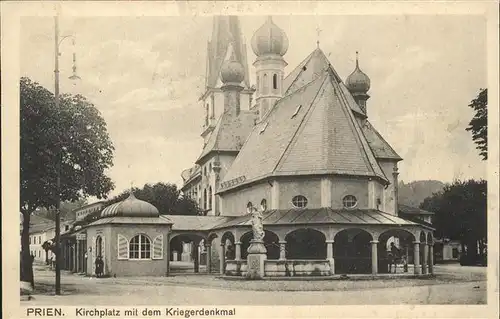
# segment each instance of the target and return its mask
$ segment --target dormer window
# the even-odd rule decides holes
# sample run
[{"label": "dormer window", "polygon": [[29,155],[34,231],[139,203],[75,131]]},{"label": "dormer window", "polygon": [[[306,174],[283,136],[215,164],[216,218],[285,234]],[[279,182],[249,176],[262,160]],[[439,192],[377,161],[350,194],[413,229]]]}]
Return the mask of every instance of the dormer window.
[{"label": "dormer window", "polygon": [[293,118],[297,115],[300,110],[302,106],[303,105],[299,105],[296,109],[291,118]]},{"label": "dormer window", "polygon": [[266,129],[268,125],[268,122],[266,122],[262,128],[261,127],[260,134],[264,133],[264,132]]},{"label": "dormer window", "polygon": [[267,209],[267,203],[266,199],[262,199],[261,203],[261,207],[265,212]]}]

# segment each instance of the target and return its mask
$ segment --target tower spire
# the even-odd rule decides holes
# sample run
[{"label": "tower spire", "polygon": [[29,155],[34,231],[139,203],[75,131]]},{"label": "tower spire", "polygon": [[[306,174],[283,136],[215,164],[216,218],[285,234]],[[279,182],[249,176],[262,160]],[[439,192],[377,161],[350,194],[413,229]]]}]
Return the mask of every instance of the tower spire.
[{"label": "tower spire", "polygon": [[356,51],[356,68],[359,69],[359,53],[360,52]]},{"label": "tower spire", "polygon": [[[241,94],[241,110],[249,110],[254,89],[250,85],[246,52],[247,51],[245,41],[241,31],[240,22],[238,16],[221,16],[213,16],[213,28],[210,40],[208,41],[207,54],[206,83],[204,92],[200,98],[204,112],[205,119],[201,134],[206,144],[211,133],[215,128],[217,121],[224,112],[224,108],[220,105],[221,101],[221,95],[225,95],[221,90],[224,83],[222,77],[222,69],[225,63],[229,61],[238,62],[230,65],[238,65],[237,75],[243,74],[243,80],[237,83],[243,87]],[[230,79],[232,71],[226,70],[226,74]]]}]

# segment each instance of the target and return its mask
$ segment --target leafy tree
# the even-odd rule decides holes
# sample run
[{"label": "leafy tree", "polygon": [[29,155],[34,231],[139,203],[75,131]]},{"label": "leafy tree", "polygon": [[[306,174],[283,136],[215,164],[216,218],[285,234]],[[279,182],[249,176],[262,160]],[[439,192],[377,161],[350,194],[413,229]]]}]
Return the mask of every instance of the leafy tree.
[{"label": "leafy tree", "polygon": [[[149,184],[145,184],[143,188],[133,188],[132,190],[136,198],[146,201],[158,208],[161,215],[196,215],[201,214],[196,202],[187,197],[181,195],[180,191],[175,184],[165,183],[157,183],[153,185]],[[123,192],[119,195],[107,201],[106,205],[109,205],[126,199],[130,194],[130,190],[128,190]]]},{"label": "leafy tree", "polygon": [[476,143],[476,147],[480,152],[480,156],[484,159],[482,160],[487,160],[487,107],[488,103],[487,98],[487,89],[481,89],[479,95],[468,105],[473,109],[475,113],[466,130],[472,132],[472,139]]},{"label": "leafy tree", "polygon": [[[115,187],[104,171],[112,166],[113,146],[108,135],[105,122],[94,105],[81,95],[61,95],[59,108],[55,107],[54,95],[43,87],[27,78],[21,78],[20,83],[20,209],[23,219],[21,241],[22,251],[21,280],[33,282],[33,272],[30,266],[29,237],[30,214],[38,207],[55,208],[59,197],[61,201],[76,201],[87,196],[103,198]],[[57,177],[60,176],[60,188],[57,187]]]},{"label": "leafy tree", "polygon": [[460,241],[463,249],[467,246],[469,258],[473,259],[477,258],[476,253],[476,248],[479,244],[481,258],[483,256],[487,241],[487,182],[484,180],[470,180],[466,181],[456,181],[450,185],[446,185],[442,191],[434,194],[430,197],[426,198],[420,207],[424,209],[435,213],[433,224],[436,228],[435,236],[439,238],[447,238]]}]

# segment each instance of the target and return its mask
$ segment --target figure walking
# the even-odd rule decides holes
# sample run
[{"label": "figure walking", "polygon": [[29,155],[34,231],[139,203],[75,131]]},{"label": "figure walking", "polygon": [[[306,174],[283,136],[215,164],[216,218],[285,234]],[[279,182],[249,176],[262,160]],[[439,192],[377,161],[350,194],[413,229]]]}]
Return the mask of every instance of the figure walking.
[{"label": "figure walking", "polygon": [[103,276],[103,270],[104,264],[103,260],[101,256],[98,256],[96,259],[95,263],[96,275],[99,279],[100,278]]}]

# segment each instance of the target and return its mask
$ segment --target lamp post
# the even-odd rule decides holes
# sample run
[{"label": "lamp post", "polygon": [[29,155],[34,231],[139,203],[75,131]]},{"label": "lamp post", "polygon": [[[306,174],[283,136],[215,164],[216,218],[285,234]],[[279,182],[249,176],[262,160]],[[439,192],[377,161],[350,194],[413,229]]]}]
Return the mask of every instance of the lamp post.
[{"label": "lamp post", "polygon": [[[61,272],[60,233],[60,226],[61,186],[61,175],[62,153],[62,146],[60,145],[56,161],[57,168],[56,169],[57,174],[56,187],[57,191],[56,196],[56,209],[55,232],[55,284],[55,291],[56,295],[61,295]],[[55,97],[55,106],[57,110],[60,106],[59,87],[59,55],[60,57],[59,47],[62,41],[70,36],[63,36],[59,41],[59,33],[58,16],[54,16],[55,34],[55,67],[54,71],[55,75],[55,87],[54,91]],[[75,80],[81,79],[76,74],[76,62],[75,53],[73,53],[73,74],[68,79]]]}]

